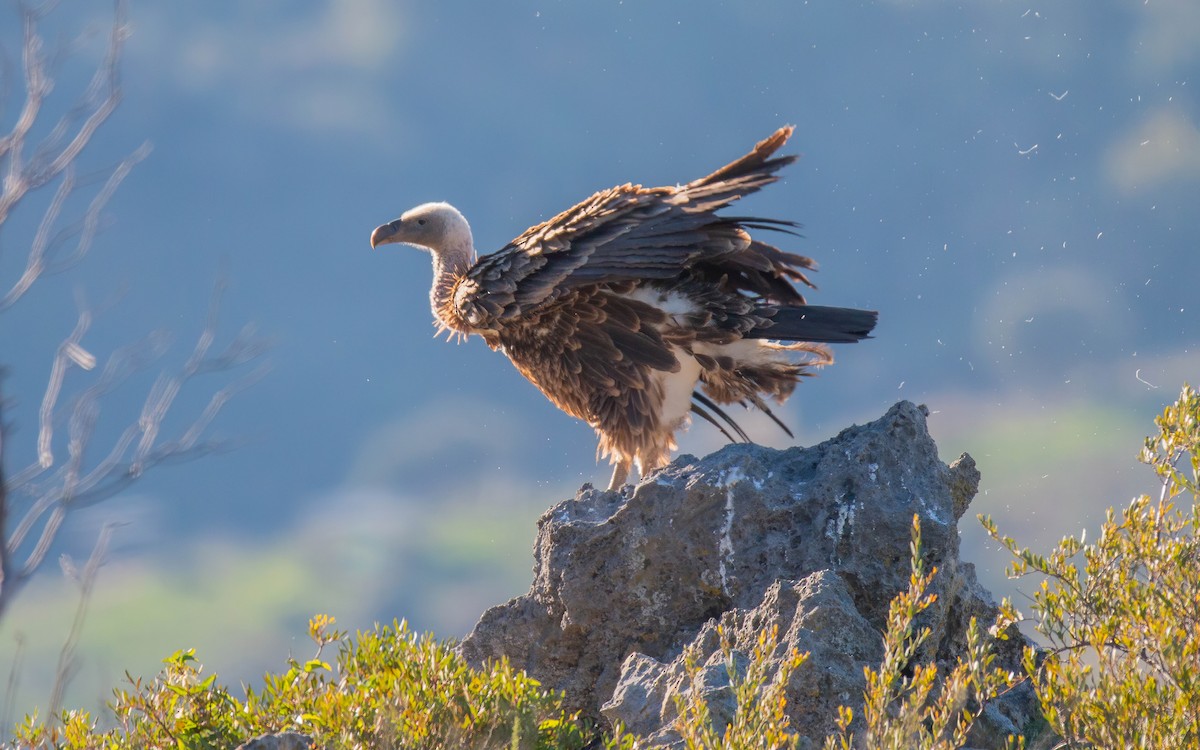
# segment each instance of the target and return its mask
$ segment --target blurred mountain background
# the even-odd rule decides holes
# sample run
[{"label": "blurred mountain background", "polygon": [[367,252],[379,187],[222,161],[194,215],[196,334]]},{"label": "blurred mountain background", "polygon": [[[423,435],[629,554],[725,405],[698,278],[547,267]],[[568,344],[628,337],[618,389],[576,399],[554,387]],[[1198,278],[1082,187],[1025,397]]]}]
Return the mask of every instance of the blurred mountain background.
[{"label": "blurred mountain background", "polygon": [[[112,165],[148,139],[155,150],[127,179],[104,213],[112,220],[81,267],[41,282],[0,320],[9,471],[34,461],[37,412],[55,349],[74,327],[80,295],[98,312],[84,345],[101,356],[155,328],[172,330],[179,359],[201,329],[215,279],[230,276],[219,335],[228,341],[247,320],[272,341],[271,374],[228,404],[213,428],[237,449],[150,473],[118,497],[72,515],[54,551],[85,560],[102,523],[120,521],[88,615],[68,705],[96,708],[125,672],[153,675],[164,655],[188,647],[226,683],[251,682],[289,654],[310,655],[304,622],[323,611],[349,629],[400,616],[443,637],[462,637],[483,610],[528,588],[536,517],[585,482],[606,483],[591,429],[559,412],[501,357],[476,340],[459,347],[431,339],[428,258],[406,247],[369,248],[370,230],[419,202],[448,199],[466,214],[483,253],[601,188],[620,183],[675,184],[709,173],[787,122],[798,126],[787,151],[804,154],[780,183],[745,202],[745,213],[803,221],[805,238],[780,243],[821,263],[811,302],[880,310],[875,340],[836,349],[837,364],[802,385],[781,413],[803,444],[814,444],[905,399],[927,404],[944,459],[971,452],[984,475],[972,512],[991,513],[1004,531],[1037,548],[1096,524],[1107,507],[1157,487],[1152,472],[1134,461],[1153,416],[1199,375],[1200,273],[1200,6],[1192,0],[1067,0],[1063,2],[596,2],[343,2],[134,4],[122,74],[124,100],[84,157],[92,169]],[[51,561],[0,621],[0,671],[19,670],[16,715],[44,702],[79,596]],[[51,101],[66,109],[103,50],[109,8],[66,1],[42,31],[69,50]],[[997,596],[1015,592],[1002,575],[1006,560],[967,516],[964,553]],[[0,35],[11,78],[0,125],[6,132],[20,107],[20,19],[0,9]],[[0,281],[19,276],[38,216],[4,225]],[[135,380],[106,399],[98,442],[137,415],[146,385]],[[681,451],[701,455],[720,446],[721,436],[701,422],[684,439]],[[781,447],[792,443],[766,419],[741,418],[758,442]],[[208,394],[187,393],[179,409],[202,409]]]}]

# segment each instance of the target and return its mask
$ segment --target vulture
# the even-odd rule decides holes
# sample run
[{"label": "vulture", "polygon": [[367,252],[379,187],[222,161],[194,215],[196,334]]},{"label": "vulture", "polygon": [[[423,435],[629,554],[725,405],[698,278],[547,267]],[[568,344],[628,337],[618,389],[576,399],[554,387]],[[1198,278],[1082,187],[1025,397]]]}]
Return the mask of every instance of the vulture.
[{"label": "vulture", "polygon": [[785,126],[760,143],[748,154],[709,175],[683,185],[650,188],[627,184],[604,190],[527,231],[496,252],[477,258],[469,223],[459,211],[446,202],[424,203],[372,231],[371,246],[400,242],[431,253],[434,277],[430,295],[436,330],[461,339],[477,333],[492,350],[499,350],[560,409],[588,423],[599,434],[598,456],[609,458],[614,468],[609,490],[620,490],[635,465],[641,475],[667,464],[677,433],[696,413],[732,440],[729,430],[745,441],[748,435],[720,407],[731,404],[757,407],[790,433],[770,411],[766,399],[782,403],[811,368],[833,363],[827,344],[856,342],[869,336],[878,318],[875,311],[808,305],[796,285],[815,288],[805,273],[816,269],[812,259],[781,250],[753,236],[752,232],[772,231],[796,234],[793,221],[718,213],[725,207],[777,180],[779,170],[797,157],[775,155],[793,131]]}]

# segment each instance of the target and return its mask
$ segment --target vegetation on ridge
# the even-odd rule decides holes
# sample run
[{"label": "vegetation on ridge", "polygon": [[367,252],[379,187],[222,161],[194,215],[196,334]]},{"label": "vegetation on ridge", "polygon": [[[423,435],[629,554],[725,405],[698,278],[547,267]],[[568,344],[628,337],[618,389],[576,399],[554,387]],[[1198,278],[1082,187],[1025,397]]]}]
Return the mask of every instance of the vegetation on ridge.
[{"label": "vegetation on ridge", "polygon": [[[1095,541],[1066,536],[1048,556],[1034,553],[1001,534],[992,520],[980,517],[987,530],[1015,555],[1011,575],[1042,577],[1033,595],[1032,622],[1047,647],[1025,651],[1025,676],[993,668],[992,641],[976,622],[969,628],[966,652],[943,674],[936,665],[912,663],[929,632],[915,627],[915,618],[934,601],[926,591],[937,570],[926,571],[920,552],[919,524],[914,523],[911,584],[891,604],[881,667],[868,670],[861,722],[851,725],[857,710],[843,706],[837,719],[840,730],[825,741],[826,750],[961,747],[983,703],[1022,680],[1029,680],[1061,748],[1191,748],[1200,744],[1200,523],[1200,394],[1185,385],[1179,399],[1156,419],[1158,434],[1146,440],[1140,459],[1153,467],[1163,483],[1157,499],[1143,494],[1119,513],[1111,509]],[[85,712],[65,711],[53,717],[28,716],[16,729],[13,745],[81,750],[117,748],[227,748],[259,735],[287,730],[305,733],[321,748],[504,748],[538,750],[602,747],[626,750],[645,746],[645,741],[619,729],[608,737],[564,709],[560,695],[502,661],[474,671],[444,642],[410,632],[403,622],[348,637],[333,629],[333,618],[317,615],[309,625],[317,653],[308,661],[289,659],[286,670],[237,698],[202,671],[192,652],[176,652],[153,681],[134,679],[113,694],[111,729],[97,729],[98,719]],[[798,747],[798,739],[789,731],[784,688],[791,670],[803,668],[803,654],[789,653],[774,671],[766,666],[777,650],[777,632],[765,631],[747,659],[736,659],[727,638],[721,644],[737,706],[730,723],[719,726],[698,690],[679,699],[676,729],[689,750]],[[1021,616],[1007,601],[989,632],[998,637]],[[331,665],[325,652],[336,644],[338,652]]]},{"label": "vegetation on ridge", "polygon": [[1200,746],[1200,531],[1200,394],[1185,384],[1178,400],[1155,419],[1159,434],[1148,438],[1138,459],[1154,468],[1162,483],[1157,499],[1142,494],[1118,514],[1111,507],[1095,541],[1088,543],[1086,534],[1065,537],[1047,556],[1034,553],[998,531],[991,518],[980,517],[988,532],[1015,555],[1009,575],[1043,577],[1033,595],[1033,621],[1047,648],[1026,651],[1024,665],[1050,725],[1072,748],[1191,748]]}]

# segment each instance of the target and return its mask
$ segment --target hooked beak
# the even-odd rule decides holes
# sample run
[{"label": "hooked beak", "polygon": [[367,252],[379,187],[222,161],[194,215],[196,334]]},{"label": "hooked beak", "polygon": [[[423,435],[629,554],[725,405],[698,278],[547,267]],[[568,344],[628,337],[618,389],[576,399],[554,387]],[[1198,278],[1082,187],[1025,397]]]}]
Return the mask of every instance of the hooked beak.
[{"label": "hooked beak", "polygon": [[398,241],[396,237],[402,226],[402,220],[399,219],[382,225],[376,228],[372,233],[370,241],[373,249],[383,244],[393,243]]}]

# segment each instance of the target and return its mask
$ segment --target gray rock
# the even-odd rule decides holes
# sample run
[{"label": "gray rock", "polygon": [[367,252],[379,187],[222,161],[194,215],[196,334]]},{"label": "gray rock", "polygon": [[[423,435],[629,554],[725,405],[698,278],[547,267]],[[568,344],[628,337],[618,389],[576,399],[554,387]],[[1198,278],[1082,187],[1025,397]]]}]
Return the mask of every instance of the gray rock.
[{"label": "gray rock", "polygon": [[[565,691],[568,707],[623,724],[658,742],[671,742],[676,693],[697,688],[710,697],[710,709],[717,720],[733,707],[716,632],[718,620],[734,638],[735,653],[748,656],[761,629],[777,623],[782,647],[812,652],[788,683],[789,713],[801,737],[818,744],[832,728],[838,704],[860,705],[864,682],[862,667],[879,663],[888,603],[908,583],[910,530],[913,514],[920,515],[926,561],[940,570],[932,588],[939,598],[919,623],[932,629],[923,658],[950,664],[962,650],[970,617],[989,624],[996,611],[990,595],[977,583],[972,565],[960,561],[957,523],[977,490],[980,475],[969,455],[944,466],[926,427],[924,408],[903,401],[874,423],[849,428],[820,446],[779,451],[750,444],[731,445],[703,459],[684,455],[625,495],[585,487],[577,496],[552,508],[538,522],[534,581],[528,593],[486,612],[460,648],[471,663],[505,656],[548,686]],[[1018,688],[988,710],[971,741],[981,748],[1000,747],[1005,734],[1039,722],[1035,700],[1027,688]],[[1000,649],[998,664],[1017,670],[1023,639],[1016,632]],[[680,654],[691,644],[704,665],[697,685],[689,685]]]},{"label": "gray rock", "polygon": [[779,658],[793,650],[809,654],[808,661],[792,674],[788,690],[790,713],[804,718],[813,737],[833,732],[838,706],[854,703],[864,690],[863,667],[879,664],[884,652],[878,631],[858,613],[847,585],[834,573],[825,569],[796,582],[777,581],[768,588],[760,605],[751,610],[734,609],[704,624],[692,642],[700,669],[696,685],[689,680],[682,655],[666,664],[639,653],[630,654],[622,666],[621,677],[612,697],[602,708],[603,715],[613,722],[620,720],[628,730],[648,738],[653,744],[672,744],[680,739],[671,727],[677,715],[674,696],[697,689],[705,696],[719,733],[733,717],[734,703],[729,685],[728,669],[718,635],[718,626],[731,642],[734,665],[747,664],[761,632],[777,626],[780,639],[775,651]]},{"label": "gray rock", "polygon": [[314,746],[312,740],[308,735],[292,732],[284,732],[275,734],[265,735],[250,740],[239,746],[235,750],[308,750]]}]

